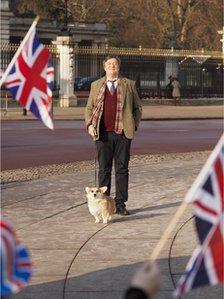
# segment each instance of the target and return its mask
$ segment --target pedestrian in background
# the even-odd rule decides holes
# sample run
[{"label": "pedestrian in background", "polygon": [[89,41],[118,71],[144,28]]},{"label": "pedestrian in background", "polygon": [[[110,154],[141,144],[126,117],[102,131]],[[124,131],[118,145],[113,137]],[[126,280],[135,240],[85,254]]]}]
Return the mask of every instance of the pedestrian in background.
[{"label": "pedestrian in background", "polygon": [[169,82],[166,86],[166,98],[170,99],[171,97],[172,99],[172,92],[173,88],[172,83],[173,78],[171,74],[168,78],[169,80]]},{"label": "pedestrian in background", "polygon": [[107,186],[106,194],[110,196],[111,184],[111,176],[113,160],[114,160],[116,193],[115,197],[117,213],[123,215],[129,215],[129,212],[126,208],[126,203],[128,199],[129,162],[131,142],[138,127],[142,114],[142,110],[139,97],[136,89],[135,82],[126,78],[119,76],[120,66],[120,59],[117,57],[109,56],[103,61],[103,65],[106,75],[100,79],[92,83],[90,93],[85,112],[85,118],[88,132],[95,140],[97,151],[99,167],[99,173],[98,177],[99,183],[99,187]]},{"label": "pedestrian in background", "polygon": [[181,87],[179,82],[177,78],[175,77],[173,77],[172,84],[173,89],[172,94],[172,96],[174,100],[175,106],[178,104],[176,103],[180,104],[180,87]]}]

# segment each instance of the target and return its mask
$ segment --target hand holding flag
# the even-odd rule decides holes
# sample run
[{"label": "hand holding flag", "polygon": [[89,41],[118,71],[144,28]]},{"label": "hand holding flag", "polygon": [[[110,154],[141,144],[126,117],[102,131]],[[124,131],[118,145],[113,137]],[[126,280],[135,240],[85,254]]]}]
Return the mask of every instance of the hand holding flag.
[{"label": "hand holding flag", "polygon": [[195,218],[196,228],[200,243],[187,265],[186,270],[180,280],[174,295],[179,296],[184,294],[194,288],[206,285],[215,285],[224,281],[224,229],[224,186],[223,175],[224,170],[223,166],[224,158],[224,135],[223,135],[198,177],[186,196],[186,200],[191,201],[195,207]]},{"label": "hand holding flag", "polygon": [[188,192],[184,200],[172,219],[152,253],[150,258],[153,262],[157,257],[168,239],[176,224],[184,212],[189,202],[192,202],[195,206],[196,226],[199,238],[201,244],[195,251],[187,266],[186,270],[180,280],[174,295],[179,296],[194,288],[208,284],[214,285],[224,281],[224,271],[223,267],[224,263],[224,194],[224,169],[223,165],[224,161],[224,134],[223,134],[200,173],[196,180]]}]

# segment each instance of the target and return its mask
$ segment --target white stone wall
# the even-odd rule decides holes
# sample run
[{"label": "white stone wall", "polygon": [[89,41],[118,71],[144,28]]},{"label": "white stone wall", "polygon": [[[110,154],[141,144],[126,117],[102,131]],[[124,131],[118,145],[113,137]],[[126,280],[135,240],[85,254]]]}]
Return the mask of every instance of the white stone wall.
[{"label": "white stone wall", "polygon": [[7,0],[1,0],[0,5],[0,13],[1,17],[0,18],[0,41],[6,43],[4,42],[9,42],[10,34],[10,26],[9,24],[10,18],[14,15],[10,12],[9,7],[9,1]]}]

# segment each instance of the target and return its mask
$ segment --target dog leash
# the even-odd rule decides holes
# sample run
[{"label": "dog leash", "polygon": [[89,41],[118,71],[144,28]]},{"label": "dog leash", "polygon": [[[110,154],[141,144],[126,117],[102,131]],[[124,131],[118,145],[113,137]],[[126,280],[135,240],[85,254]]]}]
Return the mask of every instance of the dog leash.
[{"label": "dog leash", "polygon": [[97,158],[97,150],[95,145],[95,149],[94,162],[94,169],[95,175],[94,173],[95,179],[95,187],[97,187],[97,160],[96,162]]}]

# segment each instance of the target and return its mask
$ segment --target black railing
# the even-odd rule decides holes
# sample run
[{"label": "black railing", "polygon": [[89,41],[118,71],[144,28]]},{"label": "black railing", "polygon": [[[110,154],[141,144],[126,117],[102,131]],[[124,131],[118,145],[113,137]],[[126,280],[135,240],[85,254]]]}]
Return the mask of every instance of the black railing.
[{"label": "black railing", "polygon": [[[170,98],[170,93],[167,88],[169,82],[168,77],[172,75],[178,76],[181,87],[181,98],[187,98],[210,97],[223,97],[223,57],[221,52],[214,51],[210,52],[202,50],[198,51],[163,49],[151,49],[135,48],[131,49],[121,48],[114,48],[105,46],[97,47],[74,47],[74,93],[84,90],[86,91],[90,90],[91,82],[101,77],[104,73],[102,65],[103,59],[108,55],[120,56],[122,62],[121,67],[121,74],[136,81],[139,92],[142,98]],[[1,68],[4,72],[19,45],[0,44],[1,52]],[[54,95],[58,96],[60,88],[59,53],[54,45],[48,46],[52,55],[52,63],[55,69],[55,88]]]}]

